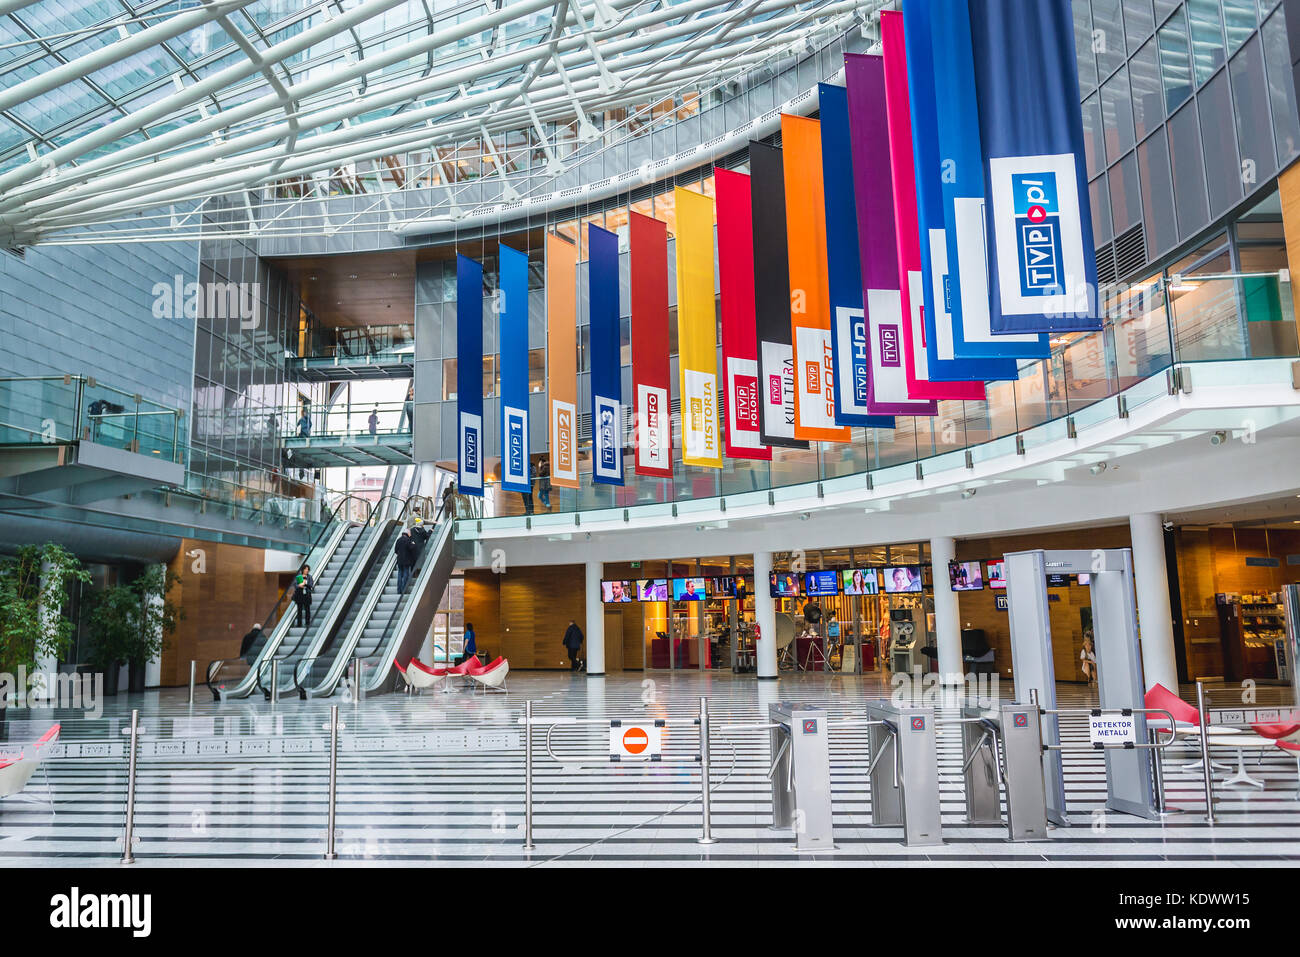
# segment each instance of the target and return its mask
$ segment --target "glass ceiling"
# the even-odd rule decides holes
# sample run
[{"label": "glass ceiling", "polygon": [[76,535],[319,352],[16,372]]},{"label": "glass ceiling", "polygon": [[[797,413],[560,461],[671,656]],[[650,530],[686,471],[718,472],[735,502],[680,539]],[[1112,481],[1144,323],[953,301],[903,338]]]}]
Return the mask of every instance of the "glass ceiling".
[{"label": "glass ceiling", "polygon": [[184,0],[0,0],[0,244],[13,245],[152,209],[339,172],[384,167],[394,189],[417,183],[399,174],[408,151],[448,148],[477,135],[491,152],[493,136],[523,130],[536,140],[566,123],[589,132],[589,116],[716,88],[775,54],[865,21],[885,0],[349,0]]}]

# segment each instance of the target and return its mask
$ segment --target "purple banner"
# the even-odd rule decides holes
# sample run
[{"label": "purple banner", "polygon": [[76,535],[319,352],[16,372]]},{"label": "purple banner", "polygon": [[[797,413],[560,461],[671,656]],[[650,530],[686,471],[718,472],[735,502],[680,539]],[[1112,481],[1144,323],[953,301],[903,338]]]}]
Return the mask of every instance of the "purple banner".
[{"label": "purple banner", "polygon": [[894,212],[893,185],[886,112],[883,59],[878,56],[847,54],[844,59],[850,118],[851,148],[861,263],[870,375],[867,408],[872,415],[937,415],[936,401],[910,399],[900,351],[903,335],[903,313]]}]

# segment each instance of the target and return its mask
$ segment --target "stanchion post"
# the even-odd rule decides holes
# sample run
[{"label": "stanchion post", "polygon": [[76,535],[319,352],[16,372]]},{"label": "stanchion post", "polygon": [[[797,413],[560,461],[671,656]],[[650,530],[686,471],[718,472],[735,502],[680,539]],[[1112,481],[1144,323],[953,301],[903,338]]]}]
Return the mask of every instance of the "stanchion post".
[{"label": "stanchion post", "polygon": [[717,842],[711,835],[711,798],[710,794],[711,776],[709,719],[707,698],[702,696],[699,700],[699,737],[701,772],[702,834],[697,843],[704,845],[710,845]]},{"label": "stanchion post", "polygon": [[135,860],[133,854],[133,820],[135,797],[135,787],[137,763],[137,747],[139,728],[139,709],[132,709],[129,733],[129,752],[126,811],[123,843],[124,849],[120,864],[133,864]]},{"label": "stanchion post", "polygon": [[535,849],[532,836],[532,793],[533,789],[532,734],[532,701],[528,699],[525,703],[524,736],[525,776],[525,832],[523,850],[528,851]]},{"label": "stanchion post", "polygon": [[327,861],[336,859],[335,844],[336,796],[337,772],[338,732],[339,726],[338,705],[331,705],[329,726],[330,736],[330,755],[327,834],[327,847],[324,857]]},{"label": "stanchion post", "polygon": [[1197,704],[1200,721],[1200,739],[1207,822],[1211,824],[1215,823],[1213,804],[1213,789],[1212,770],[1208,740],[1209,734],[1209,726],[1204,687],[1199,679],[1196,684],[1197,690]]},{"label": "stanchion post", "polygon": [[191,659],[190,666],[188,697],[188,704],[193,706],[194,700],[195,685],[196,675],[196,661]]}]

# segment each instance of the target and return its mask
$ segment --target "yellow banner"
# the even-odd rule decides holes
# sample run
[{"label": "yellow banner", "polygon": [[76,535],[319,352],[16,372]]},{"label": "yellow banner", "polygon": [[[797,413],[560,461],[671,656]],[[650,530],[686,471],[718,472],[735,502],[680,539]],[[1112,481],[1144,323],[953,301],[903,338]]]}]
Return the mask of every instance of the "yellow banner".
[{"label": "yellow banner", "polygon": [[549,399],[549,425],[551,480],[553,487],[579,488],[578,477],[576,381],[576,279],[578,255],[577,245],[551,232],[546,237],[547,373]]},{"label": "yellow banner", "polygon": [[674,191],[676,215],[676,269],[680,387],[683,463],[690,466],[722,468],[722,458],[717,389],[717,316],[715,302],[714,256],[714,214],[712,198],[677,187]]}]

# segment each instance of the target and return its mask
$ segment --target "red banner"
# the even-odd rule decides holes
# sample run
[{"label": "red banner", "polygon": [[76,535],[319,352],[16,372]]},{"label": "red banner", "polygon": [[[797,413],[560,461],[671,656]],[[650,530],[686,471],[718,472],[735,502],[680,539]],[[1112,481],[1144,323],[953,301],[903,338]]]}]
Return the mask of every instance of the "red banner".
[{"label": "red banner", "polygon": [[635,473],[663,477],[672,477],[672,430],[669,351],[670,346],[667,259],[667,228],[664,222],[632,212],[629,225],[632,386],[636,423]]},{"label": "red banner", "polygon": [[751,205],[751,183],[749,175],[716,168],[715,172],[723,369],[726,410],[725,448],[727,457],[763,460],[771,460],[771,451],[760,440],[758,344],[756,327],[754,262]]}]

